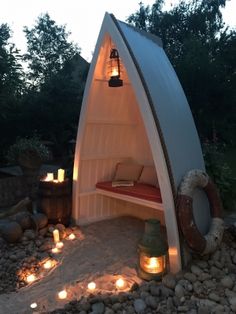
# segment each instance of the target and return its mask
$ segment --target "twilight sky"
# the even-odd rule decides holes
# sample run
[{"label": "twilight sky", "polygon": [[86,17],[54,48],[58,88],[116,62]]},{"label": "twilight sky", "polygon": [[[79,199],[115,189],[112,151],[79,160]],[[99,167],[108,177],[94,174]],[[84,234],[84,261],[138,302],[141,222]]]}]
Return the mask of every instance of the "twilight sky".
[{"label": "twilight sky", "polygon": [[[117,19],[125,21],[127,17],[138,9],[140,0],[121,0],[117,1],[105,0],[86,0],[84,1],[78,0],[7,0],[2,0],[0,11],[0,24],[4,23],[8,23],[13,32],[13,36],[12,41],[16,44],[17,48],[25,52],[26,48],[26,42],[23,30],[23,26],[27,26],[31,28],[35,23],[38,16],[43,13],[49,13],[50,17],[59,25],[66,25],[66,30],[72,32],[70,39],[77,43],[81,49],[81,54],[87,61],[91,61],[92,55],[105,12],[113,13]],[[236,0],[229,0],[223,13],[225,22],[231,26],[236,28]],[[165,8],[170,8],[170,4],[176,4],[180,0],[166,0],[166,4]],[[141,0],[146,5],[152,5],[156,0]]]}]

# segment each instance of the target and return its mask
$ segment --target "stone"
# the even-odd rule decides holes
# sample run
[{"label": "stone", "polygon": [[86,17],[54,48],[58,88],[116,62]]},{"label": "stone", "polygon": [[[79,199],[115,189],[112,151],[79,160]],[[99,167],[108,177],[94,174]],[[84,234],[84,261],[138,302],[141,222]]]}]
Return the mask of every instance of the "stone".
[{"label": "stone", "polygon": [[164,284],[167,288],[174,289],[176,285],[176,280],[174,275],[170,273],[168,274],[164,276],[163,276],[162,280],[163,286]]},{"label": "stone", "polygon": [[230,306],[233,311],[236,312],[236,297],[233,297],[229,299]]},{"label": "stone", "polygon": [[182,285],[178,284],[177,284],[175,288],[175,295],[179,298],[183,297],[185,294],[185,290]]},{"label": "stone", "polygon": [[11,243],[15,243],[19,241],[23,233],[21,226],[16,222],[8,222],[6,225],[2,226],[1,230],[1,234],[4,239],[8,242]]},{"label": "stone", "polygon": [[20,224],[20,225],[23,230],[30,229],[32,225],[32,222],[30,214],[27,212],[20,212],[22,213],[17,213],[14,218],[15,221]]},{"label": "stone", "polygon": [[112,309],[108,308],[106,308],[105,313],[106,314],[114,314],[115,313]]},{"label": "stone", "polygon": [[103,314],[105,310],[105,307],[103,302],[99,302],[92,304],[92,309],[94,314]]},{"label": "stone", "polygon": [[184,278],[193,283],[197,280],[197,278],[195,274],[188,272],[187,271],[184,275]]},{"label": "stone", "polygon": [[35,231],[32,229],[28,229],[24,231],[24,236],[29,240],[34,240],[36,237]]},{"label": "stone", "polygon": [[37,213],[33,215],[32,218],[34,222],[37,227],[37,229],[41,229],[47,226],[48,222],[48,219],[46,215],[42,213]]},{"label": "stone", "polygon": [[156,296],[160,296],[161,294],[162,289],[161,288],[160,286],[151,286],[150,289],[151,295]]},{"label": "stone", "polygon": [[[43,236],[47,236],[46,235],[48,231],[48,227],[45,227],[43,228],[38,231],[39,235]],[[50,235],[51,237],[51,234]]]},{"label": "stone", "polygon": [[212,278],[211,274],[204,272],[203,272],[199,275],[198,280],[200,281],[204,281]]},{"label": "stone", "polygon": [[134,308],[136,313],[140,313],[145,310],[146,306],[145,302],[141,299],[135,299],[134,302]]},{"label": "stone", "polygon": [[57,224],[55,227],[56,230],[57,228],[60,232],[64,232],[65,231],[66,233],[66,227],[62,224]]},{"label": "stone", "polygon": [[157,301],[156,300],[153,296],[147,296],[145,300],[146,305],[152,308],[152,309],[156,309],[158,305]]},{"label": "stone", "polygon": [[202,269],[195,265],[192,265],[191,268],[191,272],[196,275],[198,276],[203,272]]},{"label": "stone", "polygon": [[197,266],[201,268],[202,269],[207,269],[208,267],[208,263],[207,262],[203,260],[200,260],[196,262]]},{"label": "stone", "polygon": [[231,277],[230,276],[226,276],[221,279],[221,283],[225,288],[232,289],[234,285],[234,283]]},{"label": "stone", "polygon": [[216,293],[212,292],[209,294],[209,299],[213,301],[218,302],[220,301],[220,298]]},{"label": "stone", "polygon": [[115,312],[121,309],[122,309],[122,304],[118,302],[114,304],[113,303],[112,308]]}]

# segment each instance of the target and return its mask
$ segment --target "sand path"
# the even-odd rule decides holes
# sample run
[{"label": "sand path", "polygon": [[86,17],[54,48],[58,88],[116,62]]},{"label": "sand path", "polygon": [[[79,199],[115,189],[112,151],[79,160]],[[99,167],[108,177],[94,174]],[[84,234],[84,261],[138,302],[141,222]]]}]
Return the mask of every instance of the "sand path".
[{"label": "sand path", "polygon": [[[81,228],[85,240],[65,241],[65,246],[60,257],[60,265],[55,269],[46,277],[32,285],[13,293],[0,295],[0,314],[21,314],[34,313],[30,308],[30,303],[37,302],[38,306],[38,312],[47,311],[61,307],[70,300],[77,298],[78,299],[83,295],[88,294],[87,289],[87,283],[91,281],[96,281],[99,290],[103,292],[115,290],[115,280],[121,275],[125,277],[129,284],[139,280],[136,274],[136,268],[138,259],[137,246],[144,229],[144,222],[135,218],[127,217],[123,217],[115,219],[99,222]],[[63,289],[67,289],[68,293],[68,297],[67,301],[58,300],[57,296],[57,292]]]}]

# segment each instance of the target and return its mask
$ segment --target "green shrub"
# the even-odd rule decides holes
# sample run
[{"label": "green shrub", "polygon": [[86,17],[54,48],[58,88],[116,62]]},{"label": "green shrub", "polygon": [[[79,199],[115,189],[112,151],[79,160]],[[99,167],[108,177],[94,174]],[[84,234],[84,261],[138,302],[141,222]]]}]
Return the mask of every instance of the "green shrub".
[{"label": "green shrub", "polygon": [[19,159],[19,156],[28,152],[33,152],[38,155],[38,156],[42,161],[46,161],[50,159],[50,152],[47,147],[43,144],[38,136],[33,136],[30,138],[17,138],[16,142],[9,148],[6,158],[10,164],[14,164],[18,163]]},{"label": "green shrub", "polygon": [[234,181],[232,172],[229,166],[225,160],[225,155],[224,153],[226,148],[224,144],[221,144],[216,141],[214,142],[205,142],[203,145],[203,152],[206,168],[207,173],[212,179],[216,185],[220,193],[221,198],[223,203],[224,209],[232,211],[235,207],[235,202],[233,192],[233,187]]}]

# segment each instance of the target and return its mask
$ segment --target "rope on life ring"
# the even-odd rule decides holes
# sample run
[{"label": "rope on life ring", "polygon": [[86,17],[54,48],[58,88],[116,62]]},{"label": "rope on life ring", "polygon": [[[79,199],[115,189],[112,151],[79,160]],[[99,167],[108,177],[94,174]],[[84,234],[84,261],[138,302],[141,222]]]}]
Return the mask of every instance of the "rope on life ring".
[{"label": "rope on life ring", "polygon": [[[214,252],[220,244],[222,240],[224,229],[224,222],[222,218],[222,205],[216,186],[206,173],[201,170],[196,169],[188,172],[184,177],[179,187],[177,202],[177,214],[180,228],[185,239],[189,247],[194,251],[202,255],[208,254]],[[201,188],[205,191],[209,201],[212,219],[209,231],[206,235],[203,236],[198,229],[195,223],[193,213],[193,193],[196,188]]]}]

